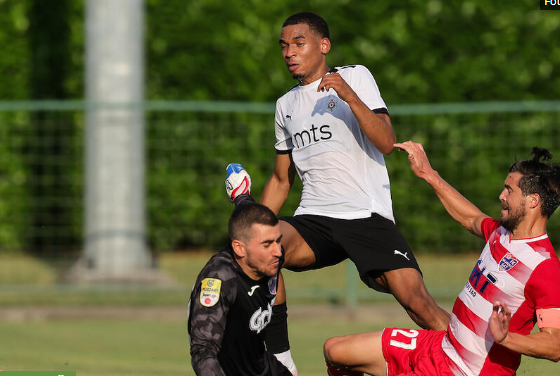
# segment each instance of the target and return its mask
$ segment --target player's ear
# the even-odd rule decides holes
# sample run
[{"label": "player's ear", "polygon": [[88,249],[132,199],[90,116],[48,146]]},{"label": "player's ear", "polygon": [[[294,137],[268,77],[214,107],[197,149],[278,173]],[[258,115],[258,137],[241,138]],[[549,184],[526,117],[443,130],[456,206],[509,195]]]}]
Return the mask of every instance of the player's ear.
[{"label": "player's ear", "polygon": [[326,54],[330,51],[331,45],[329,38],[323,38],[321,41],[321,52],[322,54]]},{"label": "player's ear", "polygon": [[246,248],[244,243],[239,240],[233,240],[232,243],[232,247],[236,255],[241,258],[246,256]]},{"label": "player's ear", "polygon": [[531,208],[535,208],[540,205],[541,200],[540,199],[540,195],[537,193],[533,193],[529,195],[528,199],[529,207]]}]

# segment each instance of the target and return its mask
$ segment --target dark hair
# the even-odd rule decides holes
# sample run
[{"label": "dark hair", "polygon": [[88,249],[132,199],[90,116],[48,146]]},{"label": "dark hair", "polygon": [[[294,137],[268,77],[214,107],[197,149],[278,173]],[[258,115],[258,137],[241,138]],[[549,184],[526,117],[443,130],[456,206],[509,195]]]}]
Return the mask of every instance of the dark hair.
[{"label": "dark hair", "polygon": [[257,203],[252,203],[239,206],[233,212],[229,220],[228,227],[230,240],[240,240],[246,243],[251,237],[251,226],[254,224],[259,224],[271,226],[274,226],[278,224],[278,217],[267,207]]},{"label": "dark hair", "polygon": [[310,29],[317,33],[321,38],[330,38],[329,28],[325,20],[319,16],[313,13],[307,12],[301,12],[295,14],[291,16],[283,23],[282,27],[291,25],[304,24],[308,25]]},{"label": "dark hair", "polygon": [[544,162],[552,159],[552,155],[549,150],[536,147],[533,147],[531,154],[535,156],[532,159],[517,161],[510,167],[509,172],[517,172],[523,175],[520,179],[518,184],[524,196],[534,193],[539,194],[541,201],[541,211],[543,216],[550,217],[560,204],[560,166]]}]

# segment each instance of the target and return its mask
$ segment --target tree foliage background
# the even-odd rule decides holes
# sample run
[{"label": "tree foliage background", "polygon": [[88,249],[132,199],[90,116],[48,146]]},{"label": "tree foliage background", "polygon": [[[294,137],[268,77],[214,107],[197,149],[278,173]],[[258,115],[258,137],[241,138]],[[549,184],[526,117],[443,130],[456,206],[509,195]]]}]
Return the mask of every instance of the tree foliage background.
[{"label": "tree foliage background", "polygon": [[[560,13],[552,11],[540,11],[538,2],[528,0],[490,2],[481,0],[454,2],[438,0],[375,1],[325,0],[272,1],[258,0],[145,0],[146,16],[146,100],[169,100],[273,102],[295,83],[288,73],[281,56],[278,41],[282,22],[294,12],[309,11],[322,15],[330,25],[332,48],[327,60],[330,66],[363,64],[371,70],[389,107],[396,104],[536,100],[557,100],[560,96],[560,45],[556,36],[560,28]],[[0,45],[4,46],[0,59],[0,100],[84,99],[84,1],[58,0],[0,0]],[[41,112],[27,118],[21,114],[0,113],[0,140],[12,139],[11,149],[0,143],[0,249],[15,248],[44,249],[39,237],[24,237],[27,228],[32,227],[54,215],[60,218],[77,218],[72,206],[48,205],[47,198],[69,184],[52,185],[49,191],[39,190],[24,177],[42,173],[41,156],[31,164],[12,150],[25,150],[33,140],[42,137],[34,122],[43,120]],[[456,144],[454,163],[459,163],[476,145],[465,145],[466,138],[448,120],[441,120],[439,127],[448,143],[438,146],[444,149]],[[173,248],[179,245],[201,245],[209,240],[207,236],[184,237],[163,232],[160,237],[153,229],[149,232],[155,247]],[[151,188],[159,200],[185,195],[185,185],[167,186],[162,184]],[[204,223],[204,194],[195,192],[197,209],[182,208],[196,221]],[[60,153],[74,141],[66,135],[43,147],[43,153]],[[39,217],[27,210],[32,200],[48,206]],[[67,182],[68,171],[60,168],[48,172]],[[395,127],[399,139],[419,134],[400,130],[397,121]],[[250,121],[245,121],[243,131],[261,133]],[[168,218],[154,206],[150,218]],[[63,117],[56,124],[71,127],[74,120]],[[199,153],[212,153],[211,148],[200,148]],[[180,166],[168,171],[170,176],[179,172]],[[14,138],[14,130],[25,136]],[[216,224],[209,222],[204,225],[210,228]],[[257,174],[257,181],[267,179]]]},{"label": "tree foliage background", "polygon": [[[145,0],[146,14],[147,78],[147,99],[184,100],[229,100],[271,102],[294,84],[283,63],[278,43],[282,22],[291,14],[304,10],[318,13],[329,22],[333,47],[328,59],[330,65],[364,64],[372,71],[388,104],[531,99],[557,99],[560,91],[560,47],[555,36],[560,27],[560,17],[555,11],[541,11],[533,0],[487,2],[482,0],[451,2],[439,0],[420,0],[360,2],[345,0],[288,0],[284,1],[242,0]],[[0,0],[0,41],[4,47],[0,60],[0,98],[4,100],[34,99],[32,89],[42,77],[31,74],[33,40],[56,27],[61,37],[44,48],[54,50],[68,43],[67,72],[41,72],[45,76],[58,78],[63,82],[68,98],[83,98],[83,41],[84,1],[69,1],[62,11],[40,19],[31,17],[34,0]],[[60,21],[51,22],[55,14],[61,16],[70,35],[61,30]],[[62,1],[43,0],[45,10]]]}]

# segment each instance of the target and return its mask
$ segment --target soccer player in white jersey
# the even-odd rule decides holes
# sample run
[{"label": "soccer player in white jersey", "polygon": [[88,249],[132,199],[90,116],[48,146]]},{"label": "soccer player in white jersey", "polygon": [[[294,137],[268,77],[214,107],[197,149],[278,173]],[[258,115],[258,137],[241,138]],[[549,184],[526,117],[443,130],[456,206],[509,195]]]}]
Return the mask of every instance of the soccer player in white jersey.
[{"label": "soccer player in white jersey", "polygon": [[[279,219],[283,235],[282,244],[285,250],[285,267],[296,272],[331,266],[349,258],[354,262],[364,283],[375,290],[392,294],[420,327],[443,330],[449,322],[449,314],[438,306],[425,287],[419,267],[413,254],[394,223],[389,179],[383,156],[393,151],[396,140],[387,108],[381,96],[374,77],[365,66],[353,65],[331,68],[327,65],[326,56],[331,48],[327,23],[318,15],[306,12],[293,14],[284,22],[279,42],[286,67],[299,83],[278,100],[275,113],[276,155],[274,170],[263,191],[261,203],[278,213],[285,202],[297,172],[303,183],[300,205],[293,216]],[[278,301],[282,301],[283,286],[279,286]]]},{"label": "soccer player in white jersey", "polygon": [[[285,268],[296,271],[317,269],[336,264],[348,258],[355,263],[362,281],[370,288],[393,295],[417,324],[424,328],[444,330],[449,322],[449,314],[438,306],[425,287],[418,264],[408,245],[396,227],[393,215],[389,179],[383,156],[393,151],[396,140],[387,108],[381,96],[374,77],[365,66],[353,65],[331,68],[327,65],[326,56],[331,47],[328,25],[321,17],[312,13],[302,12],[290,16],[283,24],[279,42],[286,67],[299,83],[277,101],[275,120],[276,154],[274,170],[263,191],[261,202],[277,214],[285,203],[297,172],[303,183],[300,205],[293,216],[281,218],[282,244],[285,251]],[[287,310],[284,285],[280,282],[272,321],[268,327],[270,342],[266,343],[280,359],[287,358],[287,363],[292,363],[285,319]],[[247,192],[251,182],[241,179],[246,172],[239,166],[235,176],[228,173],[226,188],[232,201]]]},{"label": "soccer player in white jersey", "polygon": [[[514,375],[520,364],[522,354],[558,362],[560,358],[560,263],[547,234],[547,222],[560,203],[560,166],[545,162],[553,157],[547,149],[533,148],[534,158],[516,162],[510,167],[503,190],[499,196],[502,209],[499,220],[492,219],[483,213],[446,182],[430,165],[422,145],[409,141],[394,145],[407,151],[413,172],[431,186],[450,215],[468,230],[487,242],[463,290],[458,297],[453,308],[451,321],[446,331],[434,331],[391,328],[382,331],[331,338],[326,342],[324,348],[330,376],[363,372],[373,375],[437,375],[476,376]],[[536,322],[540,331],[530,334]]]}]

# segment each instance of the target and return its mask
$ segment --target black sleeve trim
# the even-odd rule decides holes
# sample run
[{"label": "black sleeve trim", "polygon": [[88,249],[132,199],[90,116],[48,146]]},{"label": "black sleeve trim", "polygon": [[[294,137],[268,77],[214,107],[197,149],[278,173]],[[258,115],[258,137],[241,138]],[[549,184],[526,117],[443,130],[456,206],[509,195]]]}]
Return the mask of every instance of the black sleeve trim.
[{"label": "black sleeve trim", "polygon": [[390,115],[387,109],[385,108],[379,108],[371,110],[376,114],[385,114]]},{"label": "black sleeve trim", "polygon": [[290,154],[293,152],[290,150],[276,150],[276,154],[282,155],[285,154]]}]

